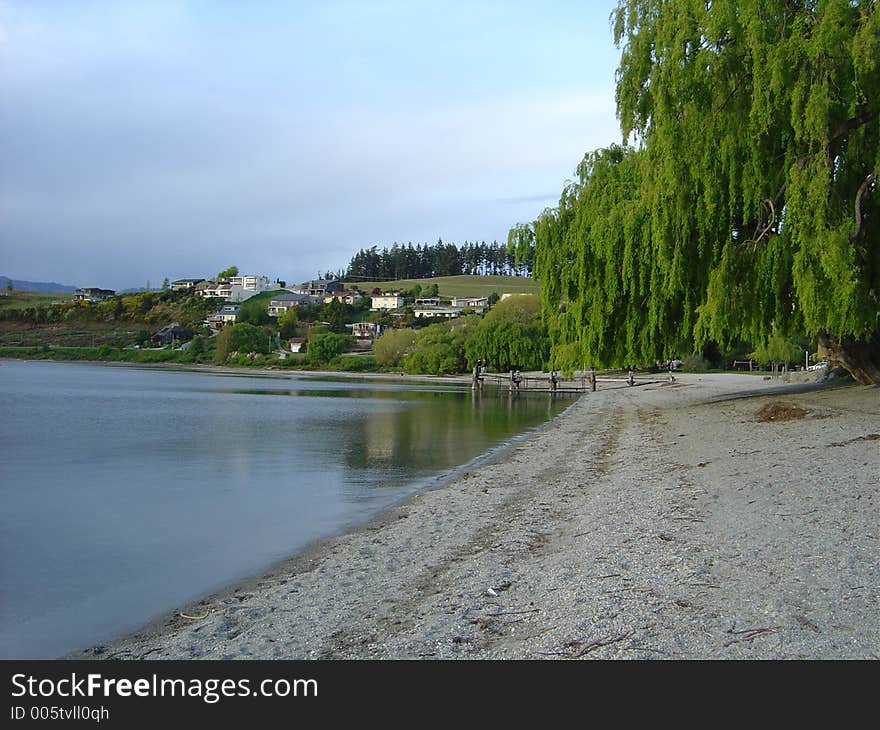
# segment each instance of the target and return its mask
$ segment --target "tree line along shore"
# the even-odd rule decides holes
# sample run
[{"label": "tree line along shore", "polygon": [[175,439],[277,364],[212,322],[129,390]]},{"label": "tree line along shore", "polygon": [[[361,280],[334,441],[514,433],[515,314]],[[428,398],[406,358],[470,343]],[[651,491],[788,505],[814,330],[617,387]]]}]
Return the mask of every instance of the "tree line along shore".
[{"label": "tree line along shore", "polygon": [[[303,303],[273,317],[269,313],[274,298],[288,290],[270,290],[253,296],[236,306],[235,322],[215,330],[205,325],[206,319],[224,305],[224,300],[171,289],[116,295],[96,302],[17,292],[0,307],[0,357],[78,361],[222,365],[238,367],[335,370],[345,372],[404,372],[410,374],[447,375],[470,372],[477,363],[496,373],[517,370],[547,371],[552,368],[551,341],[539,297],[529,292],[519,277],[520,291],[502,300],[495,291],[489,292],[481,311],[464,309],[453,320],[414,315],[414,301],[441,301],[440,285],[459,290],[473,278],[468,290],[480,293],[490,287],[503,288],[503,277],[473,277],[428,280],[395,290],[402,306],[395,310],[371,311],[371,296],[356,297],[352,305],[335,298],[323,303]],[[769,345],[754,351],[744,342],[723,353],[711,345],[683,360],[684,369],[701,371],[754,361],[754,368],[776,362],[803,363],[808,341],[796,342],[777,336]],[[367,324],[368,335],[359,339],[351,334],[355,323]],[[629,363],[627,367],[657,367],[659,363]],[[585,369],[592,364],[584,361],[578,368]]]}]

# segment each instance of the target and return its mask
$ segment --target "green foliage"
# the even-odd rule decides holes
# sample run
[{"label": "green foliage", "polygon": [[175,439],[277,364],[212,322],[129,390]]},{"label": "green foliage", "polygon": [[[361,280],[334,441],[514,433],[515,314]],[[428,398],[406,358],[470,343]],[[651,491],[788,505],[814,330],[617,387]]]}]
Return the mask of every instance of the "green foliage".
[{"label": "green foliage", "polygon": [[246,354],[253,353],[267,353],[272,350],[271,337],[266,331],[254,325],[247,323],[240,323],[236,322],[231,329],[231,335],[230,344],[231,350]]},{"label": "green foliage", "polygon": [[316,364],[329,362],[346,351],[352,339],[346,335],[330,332],[319,334],[309,340],[307,356],[310,364]]},{"label": "green foliage", "polygon": [[868,340],[877,330],[880,287],[880,206],[876,178],[880,164],[880,15],[870,0],[794,3],[787,0],[715,0],[708,4],[686,0],[621,0],[614,16],[615,39],[622,48],[617,87],[618,112],[624,135],[638,140],[638,149],[614,146],[588,155],[578,169],[578,181],[564,189],[558,207],[511,231],[509,245],[515,250],[535,240],[535,275],[541,279],[543,311],[552,342],[551,364],[557,368],[648,362],[698,350],[712,339],[723,349],[733,341],[769,342],[775,326],[784,338],[799,333]]},{"label": "green foliage", "polygon": [[149,344],[150,340],[151,334],[149,330],[142,329],[137,332],[131,343],[132,344],[142,345]]},{"label": "green foliage", "polygon": [[493,291],[504,293],[523,293],[540,294],[540,283],[534,278],[523,276],[481,275],[458,275],[452,276],[437,277],[430,279],[406,279],[374,281],[357,280],[352,283],[360,287],[361,291],[370,294],[374,288],[383,291],[414,291],[415,285],[421,288],[420,296],[427,297],[427,289],[436,282],[440,296],[450,298],[454,296],[489,296]]},{"label": "green foliage", "polygon": [[503,372],[515,367],[527,370],[541,370],[549,355],[549,342],[542,324],[526,324],[517,321],[501,320],[491,320],[487,317],[480,323],[472,337],[468,340],[466,348],[467,362],[471,367],[481,359],[485,359],[492,368]]},{"label": "green foliage", "polygon": [[331,331],[341,334],[346,331],[345,324],[351,321],[354,309],[351,305],[345,304],[337,299],[331,301],[323,305],[320,315],[324,321],[329,322],[329,327]]},{"label": "green foliage", "polygon": [[535,295],[516,295],[497,303],[476,326],[472,334],[467,340],[465,349],[468,365],[472,367],[478,360],[486,359],[491,367],[499,371],[505,371],[514,366],[529,370],[542,369],[549,355],[549,343],[546,330],[541,322],[541,301]]},{"label": "green foliage", "polygon": [[804,351],[799,344],[785,337],[774,328],[766,342],[747,355],[749,359],[753,359],[762,364],[797,362],[801,360]]},{"label": "green foliage", "polygon": [[375,357],[368,355],[352,355],[338,358],[338,369],[343,372],[371,372],[377,370],[378,363]]},{"label": "green foliage", "polygon": [[227,324],[219,331],[215,337],[215,350],[213,360],[214,365],[221,365],[225,364],[232,349],[232,331],[233,327],[231,324]]},{"label": "green foliage", "polygon": [[486,321],[516,322],[527,325],[540,323],[541,319],[541,301],[537,296],[526,294],[512,296],[494,305],[486,315]]},{"label": "green foliage", "polygon": [[34,359],[48,359],[60,361],[93,361],[116,362],[130,362],[147,364],[169,362],[181,363],[187,362],[184,352],[168,350],[146,350],[120,349],[104,345],[97,347],[49,347],[44,345],[37,347],[0,347],[0,357],[8,357]]},{"label": "green foliage", "polygon": [[374,342],[373,347],[375,358],[379,365],[387,367],[397,366],[410,349],[415,345],[416,333],[413,329],[388,330],[384,331]]},{"label": "green foliage", "polygon": [[692,372],[697,373],[706,372],[711,368],[711,363],[705,358],[697,354],[693,354],[684,358],[680,369],[685,372]]},{"label": "green foliage", "polygon": [[239,271],[238,266],[231,266],[226,269],[218,273],[216,279],[228,279],[238,275]]},{"label": "green foliage", "polygon": [[192,362],[202,362],[206,352],[205,339],[199,335],[193,338],[190,344],[186,349],[187,359]]},{"label": "green foliage", "polygon": [[494,241],[490,244],[484,242],[466,242],[461,246],[439,240],[436,245],[425,244],[414,247],[411,243],[404,246],[396,243],[390,248],[384,247],[380,253],[377,246],[357,252],[351,261],[344,277],[355,281],[401,279],[421,279],[459,275],[475,276],[482,275],[495,275],[520,276],[529,274],[529,256],[515,258],[507,246]]},{"label": "green foliage", "polygon": [[446,375],[465,371],[467,367],[465,349],[467,340],[475,328],[472,318],[467,320],[433,324],[418,331],[415,344],[409,353],[403,358],[402,365],[405,372],[413,374],[423,374]]},{"label": "green foliage", "polygon": [[273,318],[268,315],[268,304],[271,299],[282,293],[288,293],[283,290],[275,290],[260,293],[251,297],[240,303],[237,315],[236,322],[246,323],[258,326],[270,324],[273,322]]},{"label": "green foliage", "polygon": [[[142,292],[115,297],[98,303],[70,301],[38,301],[37,306],[13,306],[0,309],[0,320],[25,322],[37,325],[50,324],[67,324],[74,325],[109,322],[121,323],[134,323],[152,331],[171,322],[177,322],[186,327],[198,328],[209,313],[217,309],[216,303],[198,296],[169,291],[162,292]],[[30,301],[25,298],[21,303]]]},{"label": "green foliage", "polygon": [[286,339],[296,336],[297,332],[298,318],[297,312],[295,308],[291,307],[285,312],[278,316],[276,320],[281,336]]}]

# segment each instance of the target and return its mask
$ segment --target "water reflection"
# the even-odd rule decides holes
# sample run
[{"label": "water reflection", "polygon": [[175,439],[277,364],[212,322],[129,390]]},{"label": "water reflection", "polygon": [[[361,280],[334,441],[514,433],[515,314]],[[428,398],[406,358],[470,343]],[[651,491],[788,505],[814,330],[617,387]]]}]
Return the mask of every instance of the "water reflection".
[{"label": "water reflection", "polygon": [[0,574],[4,594],[0,609],[0,657],[52,657],[138,627],[155,615],[234,580],[259,571],[310,542],[361,521],[455,467],[460,466],[561,411],[567,401],[551,402],[546,395],[514,398],[488,391],[476,397],[466,388],[275,376],[170,371],[60,363],[5,361],[0,374],[0,392],[6,412],[0,422],[0,486],[5,507],[0,513]]}]

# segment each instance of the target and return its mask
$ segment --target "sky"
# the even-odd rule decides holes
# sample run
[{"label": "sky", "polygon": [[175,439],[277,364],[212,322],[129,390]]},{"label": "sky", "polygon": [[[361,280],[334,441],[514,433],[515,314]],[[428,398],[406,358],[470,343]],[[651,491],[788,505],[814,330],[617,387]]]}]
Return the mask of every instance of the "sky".
[{"label": "sky", "polygon": [[293,283],[344,268],[359,249],[398,243],[504,241],[511,226],[533,220],[545,207],[554,206],[584,153],[622,140],[614,105],[614,74],[619,57],[608,22],[615,1],[355,0],[351,1],[115,0],[0,0],[0,273],[13,278],[116,289],[159,285],[164,278],[210,277],[229,266]]}]

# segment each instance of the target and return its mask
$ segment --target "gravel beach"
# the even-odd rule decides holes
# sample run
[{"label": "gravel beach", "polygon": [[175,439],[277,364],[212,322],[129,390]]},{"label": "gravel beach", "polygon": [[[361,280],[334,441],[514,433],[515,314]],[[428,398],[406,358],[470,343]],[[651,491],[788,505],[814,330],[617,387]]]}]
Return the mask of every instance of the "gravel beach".
[{"label": "gravel beach", "polygon": [[880,388],[762,380],[760,375],[688,375],[636,387],[608,384],[580,398],[552,424],[519,441],[494,460],[386,512],[358,530],[324,541],[261,576],[176,610],[132,636],[79,652],[70,658],[229,659],[864,659],[880,657]]}]

